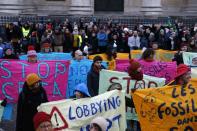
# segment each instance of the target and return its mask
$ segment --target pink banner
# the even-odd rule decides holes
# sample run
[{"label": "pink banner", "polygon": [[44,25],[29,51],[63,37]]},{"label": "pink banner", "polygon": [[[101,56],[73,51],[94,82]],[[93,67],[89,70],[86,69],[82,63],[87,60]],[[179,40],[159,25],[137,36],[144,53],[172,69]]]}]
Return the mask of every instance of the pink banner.
[{"label": "pink banner", "polygon": [[8,102],[12,102],[16,103],[20,92],[22,90],[23,84],[27,75],[30,73],[37,73],[42,80],[42,84],[45,89],[46,90],[49,101],[53,101],[63,99],[65,99],[66,95],[66,91],[68,79],[69,63],[69,61],[44,61],[32,64],[25,61],[4,60],[0,60],[0,86],[1,84],[0,91],[0,99],[6,98],[10,101]]},{"label": "pink banner", "polygon": [[[138,60],[140,63],[142,67],[142,69],[144,73],[144,74],[148,75],[162,78],[166,78],[166,83],[168,83],[173,80],[174,80],[174,79],[176,75],[176,62],[158,62],[160,61],[147,62],[143,60]],[[116,70],[118,71],[127,72],[127,69],[129,65],[129,60],[116,60]]]}]

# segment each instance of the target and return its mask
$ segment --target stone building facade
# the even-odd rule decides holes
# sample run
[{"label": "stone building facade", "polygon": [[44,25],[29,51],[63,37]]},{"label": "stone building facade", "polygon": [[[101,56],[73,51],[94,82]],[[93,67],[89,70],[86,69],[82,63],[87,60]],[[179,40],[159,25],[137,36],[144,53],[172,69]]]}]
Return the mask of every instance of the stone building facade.
[{"label": "stone building facade", "polygon": [[124,5],[123,10],[124,11],[116,12],[117,13],[111,12],[105,13],[101,11],[102,12],[96,12],[95,9],[95,0],[1,0],[0,3],[0,15],[11,14],[21,14],[42,15],[40,16],[47,15],[70,15],[77,14],[84,15],[105,14],[119,14],[128,16],[137,16],[141,15],[146,16],[150,15],[163,16],[195,16],[197,13],[197,0],[123,0]]}]

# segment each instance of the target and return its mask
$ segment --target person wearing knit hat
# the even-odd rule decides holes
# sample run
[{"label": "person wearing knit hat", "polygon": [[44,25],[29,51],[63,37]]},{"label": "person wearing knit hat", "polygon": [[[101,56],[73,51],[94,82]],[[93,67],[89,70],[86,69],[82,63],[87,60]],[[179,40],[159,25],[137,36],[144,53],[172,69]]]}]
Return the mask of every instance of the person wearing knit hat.
[{"label": "person wearing knit hat", "polygon": [[177,68],[177,71],[175,79],[175,84],[180,85],[186,85],[188,82],[189,84],[189,82],[191,78],[191,71],[190,67],[186,66],[188,65],[183,64],[179,64]]},{"label": "person wearing knit hat", "polygon": [[131,79],[136,80],[142,80],[143,78],[143,74],[140,63],[132,59],[130,60],[130,64],[128,68],[128,73],[131,78]]},{"label": "person wearing knit hat", "polygon": [[90,131],[107,131],[108,123],[106,119],[102,117],[97,117],[93,119],[90,124]]},{"label": "person wearing knit hat", "polygon": [[82,83],[78,84],[75,88],[74,93],[75,95],[70,98],[76,98],[77,99],[91,97],[89,93],[87,85],[85,83]]},{"label": "person wearing knit hat", "polygon": [[50,131],[54,131],[51,120],[51,116],[48,114],[44,112],[40,112],[36,113],[36,114],[33,119],[34,125],[34,127],[35,131],[47,131],[45,130]]},{"label": "person wearing knit hat", "polygon": [[45,90],[42,86],[41,82],[41,78],[36,74],[35,73],[31,73],[27,75],[25,82],[23,85],[22,91],[20,92],[17,105],[17,109],[16,126],[16,131],[36,131],[34,130],[33,119],[34,116],[37,112],[37,108],[39,105],[48,101],[47,95]]},{"label": "person wearing knit hat", "polygon": [[32,63],[36,63],[37,61],[37,54],[35,50],[31,50],[27,52],[28,62]]}]

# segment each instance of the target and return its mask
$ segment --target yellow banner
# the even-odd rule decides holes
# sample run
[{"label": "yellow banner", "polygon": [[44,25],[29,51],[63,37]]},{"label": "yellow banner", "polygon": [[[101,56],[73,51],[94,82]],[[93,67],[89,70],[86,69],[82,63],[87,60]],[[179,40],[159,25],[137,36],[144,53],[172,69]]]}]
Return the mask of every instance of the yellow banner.
[{"label": "yellow banner", "polygon": [[132,94],[135,105],[139,118],[142,131],[197,131],[197,79],[193,79],[188,85],[184,86],[177,86],[179,85],[161,87],[159,88],[152,88],[140,90],[137,90]]},{"label": "yellow banner", "polygon": [[[158,49],[160,50],[156,50],[156,60],[161,61],[167,62],[171,62],[173,58],[175,53],[176,53],[176,51],[172,51],[164,50]],[[141,58],[142,52],[142,50],[133,50],[129,53],[131,53],[131,58],[137,58],[137,59]]]}]

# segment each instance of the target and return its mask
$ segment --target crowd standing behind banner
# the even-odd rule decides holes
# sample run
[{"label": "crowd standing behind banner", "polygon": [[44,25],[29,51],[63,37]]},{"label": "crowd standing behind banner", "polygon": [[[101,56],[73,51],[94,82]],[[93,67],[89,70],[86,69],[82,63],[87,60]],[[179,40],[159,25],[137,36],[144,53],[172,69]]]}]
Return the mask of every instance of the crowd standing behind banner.
[{"label": "crowd standing behind banner", "polygon": [[[8,98],[8,101],[17,101],[17,94],[20,94],[19,100],[24,98],[19,92],[32,88],[31,83],[29,88],[24,85],[27,89],[21,87],[24,81],[25,76],[33,72],[37,74],[45,81],[41,83],[36,81],[33,85],[38,83],[45,87],[47,97],[38,103],[33,102],[35,104],[31,118],[27,118],[31,123],[23,124],[27,121],[18,124],[20,113],[17,114],[17,124],[21,126],[20,124],[26,125],[31,124],[33,131],[33,117],[36,113],[36,107],[43,102],[50,100],[56,100],[68,98],[77,98],[92,97],[86,104],[92,101],[96,101],[96,98],[101,99],[103,93],[98,96],[101,89],[110,87],[101,87],[104,81],[101,73],[101,69],[118,70],[124,72],[128,72],[130,79],[132,80],[131,84],[124,84],[120,81],[123,90],[127,89],[131,90],[135,87],[127,87],[132,84],[133,80],[143,80],[143,73],[151,76],[146,76],[153,79],[153,76],[161,77],[163,83],[163,78],[166,78],[166,84],[175,79],[174,84],[185,84],[179,81],[188,83],[190,74],[185,74],[183,78],[177,75],[183,76],[182,69],[189,71],[189,67],[185,67],[184,63],[192,67],[192,76],[196,77],[196,68],[193,67],[197,64],[195,54],[191,55],[190,52],[197,52],[197,24],[192,28],[188,28],[181,22],[175,21],[175,23],[168,25],[157,24],[149,25],[136,25],[134,29],[130,29],[125,25],[111,21],[105,24],[100,24],[99,21],[85,23],[81,20],[79,24],[75,22],[71,24],[68,20],[56,22],[49,20],[45,23],[34,23],[30,21],[23,22],[19,20],[18,22],[11,23],[1,27],[0,38],[0,58],[5,59],[0,61],[0,68],[2,83],[1,95],[1,99]],[[91,122],[92,118],[84,122],[88,126],[83,128],[89,129],[98,127],[97,123]],[[152,73],[162,65],[170,65],[162,70],[167,72],[163,74],[159,72],[153,75]],[[119,110],[124,119],[126,109],[123,105]],[[135,128],[133,122],[127,121],[128,130]],[[13,80],[16,88],[11,90],[10,80]],[[17,69],[23,70],[21,78],[18,77]],[[19,81],[11,77],[14,71]],[[111,114],[114,118],[108,122],[112,124],[117,118]],[[27,100],[27,105],[35,100],[32,96],[31,100]],[[154,71],[148,70],[150,63],[154,63],[151,67]],[[137,130],[145,126],[138,123]],[[128,61],[132,58],[140,59],[136,61],[131,60],[129,65]],[[21,102],[19,101],[18,110],[21,112]],[[102,61],[107,61],[108,65],[104,67]],[[125,129],[125,124],[121,124],[120,129]],[[55,123],[47,118],[48,124]],[[75,119],[81,115],[87,115],[86,114],[76,114]],[[38,123],[35,128],[39,128],[42,123]],[[165,75],[171,69],[171,75]],[[65,123],[63,117],[59,116],[63,123]],[[75,71],[83,73],[74,75]],[[15,69],[12,63],[18,64]],[[53,83],[51,88],[47,83]],[[90,104],[91,109],[95,109],[91,103]],[[120,79],[121,76],[116,76],[116,79]],[[115,106],[113,103],[109,103],[108,105]],[[138,115],[139,106],[136,106]],[[87,58],[93,60],[92,64]],[[176,64],[179,65],[176,72]],[[113,84],[114,79],[109,81]],[[86,107],[82,106],[83,108],[86,112]],[[40,115],[46,117],[48,114]],[[71,103],[73,104],[78,103],[78,101]],[[125,102],[128,103],[128,97]],[[125,98],[120,100],[124,102]],[[22,60],[27,60],[27,62],[21,61]],[[123,113],[122,107],[125,108]],[[103,96],[103,98],[111,96]],[[102,105],[106,108],[106,104]],[[80,110],[77,106],[76,110]],[[40,78],[35,77],[40,81]],[[122,99],[125,96],[121,95]],[[175,63],[170,61],[177,61]],[[114,95],[118,96],[116,92]],[[108,113],[106,112],[103,117]],[[124,74],[123,76],[129,76]],[[52,80],[53,76],[55,80]],[[71,102],[66,100],[65,102]],[[30,65],[30,67],[25,67]],[[55,108],[54,110],[59,110]]]}]

